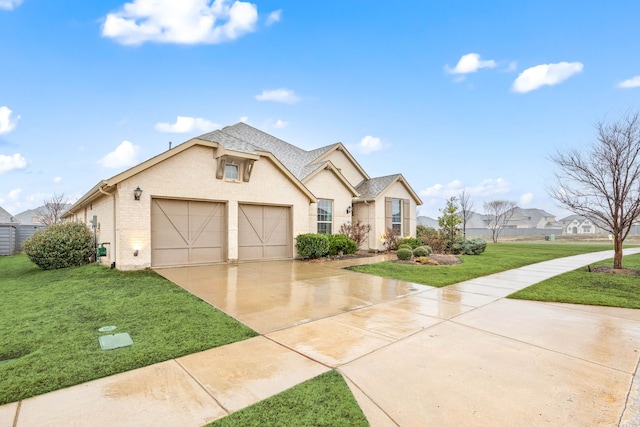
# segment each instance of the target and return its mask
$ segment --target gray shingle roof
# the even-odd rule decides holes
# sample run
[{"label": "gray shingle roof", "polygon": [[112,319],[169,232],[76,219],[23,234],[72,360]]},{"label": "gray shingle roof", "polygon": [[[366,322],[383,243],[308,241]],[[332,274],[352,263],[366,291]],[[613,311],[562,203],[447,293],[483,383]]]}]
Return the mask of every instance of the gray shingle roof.
[{"label": "gray shingle roof", "polygon": [[360,193],[360,199],[374,199],[380,194],[400,176],[400,174],[390,175],[381,177],[377,177],[365,180],[356,186],[356,190]]},{"label": "gray shingle roof", "polygon": [[309,151],[304,150],[241,122],[200,136],[197,138],[219,143],[227,149],[252,154],[262,151],[271,153],[297,178],[301,180],[323,165],[310,163],[337,145],[334,144]]}]

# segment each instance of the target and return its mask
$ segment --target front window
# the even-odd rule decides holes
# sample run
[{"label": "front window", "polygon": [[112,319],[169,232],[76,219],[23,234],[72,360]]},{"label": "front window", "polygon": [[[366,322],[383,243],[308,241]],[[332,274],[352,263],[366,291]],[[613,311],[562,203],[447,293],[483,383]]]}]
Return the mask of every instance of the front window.
[{"label": "front window", "polygon": [[392,199],[392,205],[391,218],[392,230],[396,232],[399,236],[402,232],[402,199]]},{"label": "front window", "polygon": [[238,165],[231,164],[227,164],[226,166],[225,164],[225,178],[227,179],[234,180],[238,180],[239,176]]},{"label": "front window", "polygon": [[317,206],[317,233],[322,234],[332,234],[332,219],[333,203],[331,200],[327,200],[319,199]]}]

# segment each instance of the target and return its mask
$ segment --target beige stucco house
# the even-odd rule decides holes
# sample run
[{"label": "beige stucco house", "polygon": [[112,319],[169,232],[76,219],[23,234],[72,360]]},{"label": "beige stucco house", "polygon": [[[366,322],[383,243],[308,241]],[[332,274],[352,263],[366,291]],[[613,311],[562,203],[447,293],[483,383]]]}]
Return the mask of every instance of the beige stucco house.
[{"label": "beige stucco house", "polygon": [[359,220],[373,227],[363,249],[382,249],[381,236],[389,227],[404,235],[415,235],[417,206],[422,202],[401,174],[371,179],[341,142],[308,152],[242,122],[191,139],[109,179],[101,181],[75,203],[65,215],[65,220],[80,221],[95,226],[98,242],[108,249],[99,262],[124,270],[212,263],[284,259],[295,258],[295,236],[304,233],[337,233],[343,223]]}]

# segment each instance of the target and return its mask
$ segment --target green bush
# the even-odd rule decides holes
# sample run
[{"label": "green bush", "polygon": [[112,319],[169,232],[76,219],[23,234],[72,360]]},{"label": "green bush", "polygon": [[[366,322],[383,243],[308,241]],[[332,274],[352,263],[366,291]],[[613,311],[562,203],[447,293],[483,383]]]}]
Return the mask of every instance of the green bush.
[{"label": "green bush", "polygon": [[428,256],[432,253],[432,249],[428,246],[423,245],[416,247],[413,251],[413,256],[416,257],[424,257]]},{"label": "green bush", "polygon": [[484,252],[487,246],[487,242],[480,238],[475,238],[470,240],[465,241],[464,254],[467,255],[478,255]]},{"label": "green bush", "polygon": [[406,237],[408,238],[404,238],[399,241],[398,246],[399,247],[403,245],[408,245],[412,250],[417,248],[418,247],[423,245],[422,239],[418,238]]},{"label": "green bush", "polygon": [[92,233],[87,226],[81,223],[68,222],[51,225],[45,229],[38,231],[23,243],[23,250],[30,260],[41,268],[47,270],[78,266],[89,263],[94,252],[94,246]]},{"label": "green bush", "polygon": [[402,249],[398,249],[396,254],[397,254],[398,259],[403,260],[409,260],[412,258],[413,254],[412,255],[412,250],[408,248],[400,248]]},{"label": "green bush", "polygon": [[406,249],[413,250],[413,249],[410,245],[406,244],[400,244],[402,245],[398,245],[397,247],[398,251],[400,249]]},{"label": "green bush", "polygon": [[327,235],[310,233],[306,234],[301,234],[296,237],[296,249],[299,255],[303,258],[310,259],[314,259],[326,256],[329,252],[329,239]]},{"label": "green bush", "polygon": [[350,239],[344,234],[337,234],[335,235],[328,235],[329,244],[329,248],[328,255],[332,256],[341,255],[353,254],[358,251],[358,247],[356,242]]}]

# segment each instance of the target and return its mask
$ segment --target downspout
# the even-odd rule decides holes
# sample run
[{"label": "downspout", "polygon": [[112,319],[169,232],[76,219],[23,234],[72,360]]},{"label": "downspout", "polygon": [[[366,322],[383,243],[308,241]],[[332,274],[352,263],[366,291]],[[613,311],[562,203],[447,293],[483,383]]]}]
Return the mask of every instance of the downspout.
[{"label": "downspout", "polygon": [[[369,204],[367,200],[364,200],[364,202],[367,207],[367,223],[372,229],[371,225],[370,216],[370,208]],[[371,250],[371,235],[372,231],[370,230],[368,234],[369,234],[368,239],[367,237],[368,243],[368,250]]]},{"label": "downspout", "polygon": [[117,251],[116,238],[116,204],[115,191],[112,193],[106,192],[101,186],[97,189],[102,193],[108,196],[113,196],[113,231],[112,229],[113,237],[113,242],[111,246],[112,253],[113,255],[112,259],[115,264]]}]

